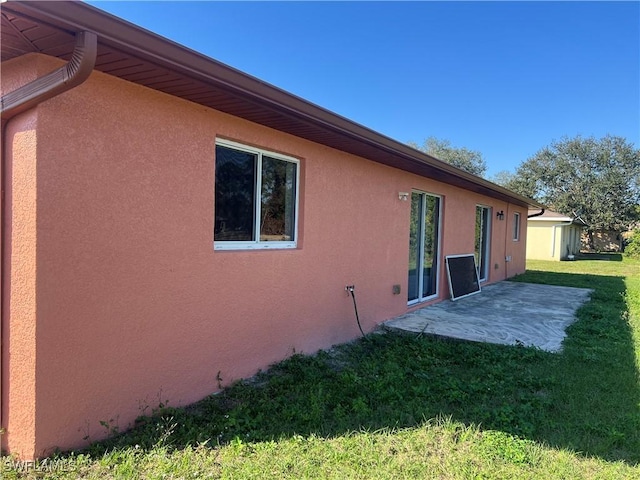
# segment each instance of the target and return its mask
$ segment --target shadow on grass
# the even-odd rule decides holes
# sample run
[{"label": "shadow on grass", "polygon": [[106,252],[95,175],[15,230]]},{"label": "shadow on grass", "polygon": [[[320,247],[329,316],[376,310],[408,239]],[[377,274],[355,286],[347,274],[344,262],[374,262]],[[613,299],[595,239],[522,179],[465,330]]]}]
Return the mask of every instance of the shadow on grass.
[{"label": "shadow on grass", "polygon": [[613,261],[620,262],[624,259],[621,253],[581,253],[576,256],[576,260],[594,260]]},{"label": "shadow on grass", "polygon": [[522,281],[594,288],[593,299],[578,312],[579,320],[569,328],[562,354],[553,354],[531,348],[473,343],[391,333],[376,334],[313,356],[296,355],[248,381],[242,382],[185,409],[166,409],[143,421],[130,432],[90,447],[91,453],[99,455],[108,450],[136,445],[143,449],[163,445],[174,448],[205,443],[213,447],[232,441],[265,441],[298,434],[331,437],[353,431],[416,426],[433,417],[441,416],[545,443],[554,447],[570,449],[585,455],[634,464],[640,462],[640,397],[632,333],[626,315],[624,278],[531,271],[516,280]]}]

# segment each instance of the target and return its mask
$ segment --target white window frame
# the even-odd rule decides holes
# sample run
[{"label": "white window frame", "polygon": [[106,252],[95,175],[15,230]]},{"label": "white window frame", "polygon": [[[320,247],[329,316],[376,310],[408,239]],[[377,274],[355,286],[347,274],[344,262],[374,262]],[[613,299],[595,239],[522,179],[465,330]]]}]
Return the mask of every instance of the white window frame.
[{"label": "white window frame", "polygon": [[514,223],[513,232],[513,241],[516,242],[520,240],[521,223],[521,217],[520,213],[514,211],[514,215],[513,219]]},{"label": "white window frame", "polygon": [[[260,250],[291,249],[297,248],[298,230],[300,170],[300,160],[284,155],[260,148],[249,146],[228,140],[216,139],[215,145],[229,148],[257,155],[256,178],[256,182],[254,186],[257,192],[254,206],[255,210],[255,218],[254,229],[256,238],[251,241],[216,241],[214,231],[214,250],[222,251],[225,250]],[[294,216],[293,241],[260,241],[260,235],[261,203],[260,198],[260,194],[262,183],[262,159],[263,155],[272,158],[292,163],[296,165],[296,178],[294,208]],[[214,167],[214,189],[215,187],[215,165]],[[215,204],[214,206],[214,224],[215,222]]]}]

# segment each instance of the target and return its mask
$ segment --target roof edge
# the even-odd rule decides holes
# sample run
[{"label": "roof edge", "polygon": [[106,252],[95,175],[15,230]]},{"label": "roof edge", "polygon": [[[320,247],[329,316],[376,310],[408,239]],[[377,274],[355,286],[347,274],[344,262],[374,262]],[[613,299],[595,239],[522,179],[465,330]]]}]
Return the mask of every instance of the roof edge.
[{"label": "roof edge", "polygon": [[96,33],[102,43],[147,59],[161,66],[188,73],[192,77],[220,87],[234,94],[242,96],[290,116],[335,132],[402,158],[417,168],[428,167],[457,178],[460,184],[480,187],[482,191],[493,192],[493,197],[509,201],[523,207],[544,208],[542,204],[532,199],[520,195],[485,179],[458,168],[295,95],[166,38],[88,4],[77,1],[54,2],[48,1],[35,1],[23,2],[15,0],[9,0],[2,3],[2,8],[17,14],[26,16],[59,28],[61,24],[71,33],[86,30]]}]

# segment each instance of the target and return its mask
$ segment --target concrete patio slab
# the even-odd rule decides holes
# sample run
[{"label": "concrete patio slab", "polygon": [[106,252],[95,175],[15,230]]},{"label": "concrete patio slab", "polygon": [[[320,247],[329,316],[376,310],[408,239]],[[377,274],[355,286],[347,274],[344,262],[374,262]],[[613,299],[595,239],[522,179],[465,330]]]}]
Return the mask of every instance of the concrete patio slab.
[{"label": "concrete patio slab", "polygon": [[448,300],[412,312],[385,322],[384,325],[392,329],[417,333],[422,333],[473,341],[512,345],[534,346],[550,352],[561,352],[566,328],[577,319],[575,315],[579,307],[588,301],[592,290],[579,288],[504,281],[481,288],[481,293],[454,301]]}]

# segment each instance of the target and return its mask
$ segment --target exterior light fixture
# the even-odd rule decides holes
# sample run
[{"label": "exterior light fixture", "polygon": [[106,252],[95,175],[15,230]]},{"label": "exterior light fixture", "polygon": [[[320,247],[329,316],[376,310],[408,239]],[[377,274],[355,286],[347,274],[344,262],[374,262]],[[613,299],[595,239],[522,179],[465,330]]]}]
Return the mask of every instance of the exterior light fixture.
[{"label": "exterior light fixture", "polygon": [[502,210],[498,212],[497,213],[496,215],[499,220],[504,220],[504,211]]},{"label": "exterior light fixture", "polygon": [[398,196],[399,200],[406,201],[408,200],[409,193],[407,192],[398,192]]}]

